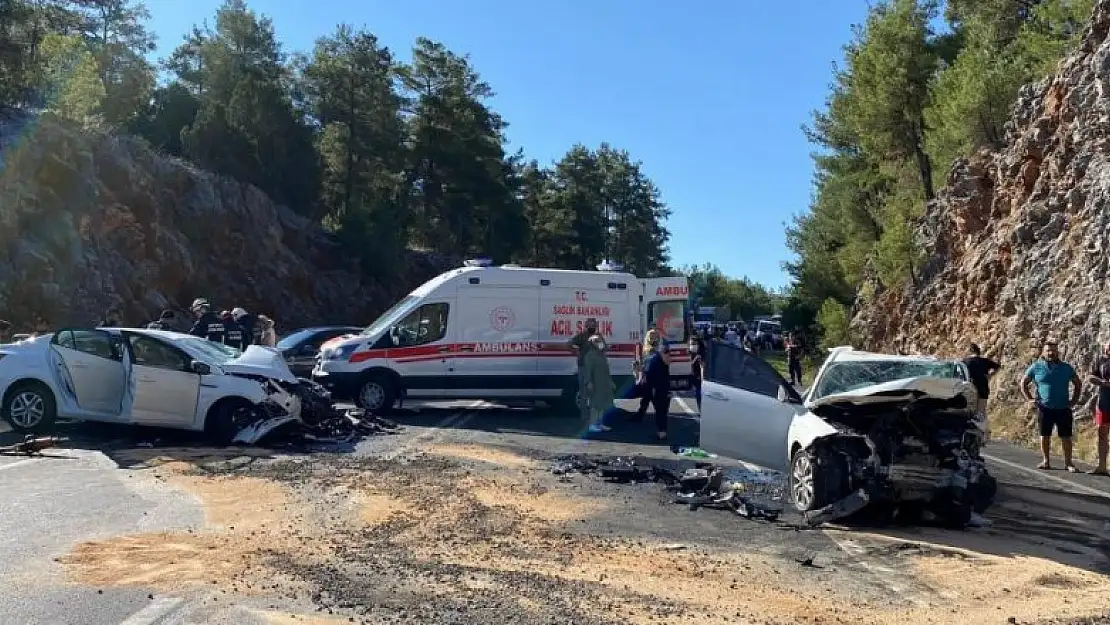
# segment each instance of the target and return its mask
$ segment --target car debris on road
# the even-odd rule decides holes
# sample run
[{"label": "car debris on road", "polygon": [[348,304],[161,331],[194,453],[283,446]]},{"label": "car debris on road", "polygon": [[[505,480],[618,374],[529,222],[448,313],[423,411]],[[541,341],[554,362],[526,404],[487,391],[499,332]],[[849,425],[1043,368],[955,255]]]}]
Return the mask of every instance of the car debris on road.
[{"label": "car debris on road", "polygon": [[0,447],[0,455],[10,455],[41,456],[43,450],[55,447],[69,439],[61,437],[36,437],[28,434],[22,442],[11,445]]},{"label": "car debris on road", "polygon": [[698,463],[693,467],[680,472],[655,464],[641,464],[634,458],[591,459],[578,457],[556,459],[551,468],[554,474],[564,476],[573,473],[596,475],[609,482],[624,483],[661,482],[674,494],[672,502],[687,505],[692,511],[702,507],[729,510],[740,516],[755,520],[777,521],[783,508],[743,495],[747,486],[741,481],[728,480],[723,468],[707,463]]}]

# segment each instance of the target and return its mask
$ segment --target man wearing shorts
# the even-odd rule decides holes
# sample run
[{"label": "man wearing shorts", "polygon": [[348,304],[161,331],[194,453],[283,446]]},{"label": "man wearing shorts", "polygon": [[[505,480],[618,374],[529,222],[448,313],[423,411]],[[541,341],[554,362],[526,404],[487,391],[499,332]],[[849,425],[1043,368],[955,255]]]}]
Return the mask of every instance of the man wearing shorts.
[{"label": "man wearing shorts", "polygon": [[1095,362],[1088,378],[1090,382],[1098,387],[1098,395],[1095,413],[1095,422],[1097,429],[1097,450],[1098,458],[1097,467],[1089,472],[1089,474],[1107,476],[1107,457],[1110,450],[1110,342],[1106,342],[1103,353]]},{"label": "man wearing shorts", "polygon": [[[1061,441],[1065,470],[1073,473],[1078,471],[1072,462],[1073,407],[1078,400],[1081,382],[1075,370],[1071,365],[1060,360],[1057,343],[1049,341],[1042,346],[1042,356],[1028,368],[1021,382],[1021,391],[1026,400],[1035,405],[1038,411],[1043,462],[1036,468],[1046,470],[1051,469],[1050,462],[1051,438],[1054,428]],[[1035,381],[1036,387],[1036,396],[1031,394],[1030,387]]]}]

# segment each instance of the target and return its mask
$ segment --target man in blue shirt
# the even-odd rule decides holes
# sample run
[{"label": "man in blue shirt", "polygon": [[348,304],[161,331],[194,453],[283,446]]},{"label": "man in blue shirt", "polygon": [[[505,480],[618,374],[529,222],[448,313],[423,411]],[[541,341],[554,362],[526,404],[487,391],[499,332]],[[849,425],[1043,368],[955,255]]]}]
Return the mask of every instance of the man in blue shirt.
[{"label": "man in blue shirt", "polygon": [[[1038,411],[1043,461],[1037,468],[1046,470],[1051,468],[1050,463],[1051,437],[1054,428],[1061,441],[1065,467],[1068,472],[1077,472],[1072,460],[1073,406],[1078,402],[1081,382],[1074,368],[1069,364],[1060,360],[1057,344],[1052,340],[1043,344],[1041,357],[1028,368],[1021,382],[1021,391],[1026,400],[1034,404]],[[1036,385],[1036,396],[1030,392],[1034,381]]]}]

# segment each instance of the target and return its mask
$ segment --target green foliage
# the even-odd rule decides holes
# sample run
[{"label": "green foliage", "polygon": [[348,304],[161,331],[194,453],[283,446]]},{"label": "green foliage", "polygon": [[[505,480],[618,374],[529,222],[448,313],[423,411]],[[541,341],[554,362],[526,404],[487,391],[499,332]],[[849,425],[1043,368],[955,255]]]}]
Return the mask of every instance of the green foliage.
[{"label": "green foliage", "polygon": [[825,347],[832,347],[852,344],[852,334],[850,328],[850,317],[848,307],[834,299],[828,298],[821,306],[817,314],[816,321],[822,331],[821,336],[821,344]]},{"label": "green foliage", "polygon": [[938,5],[931,0],[887,0],[876,4],[845,50],[844,65],[837,69],[825,108],[815,114],[806,134],[819,149],[815,156],[815,191],[809,210],[787,227],[787,244],[796,257],[784,266],[794,279],[783,313],[800,327],[810,322],[823,326],[828,342],[848,342],[847,311],[861,293],[871,297],[881,288],[896,288],[914,279],[923,259],[914,229],[935,186],[943,183],[953,160],[978,149],[1001,147],[1004,127],[1021,85],[1043,77],[1075,43],[1092,10],[1093,0],[948,0],[943,7],[949,30],[934,33]]},{"label": "green foliage", "polygon": [[43,38],[39,52],[37,84],[38,91],[44,96],[48,110],[63,118],[85,125],[96,125],[98,120],[97,114],[105,97],[105,88],[99,77],[96,61],[82,39],[77,36],[52,33]]},{"label": "green foliage", "polygon": [[738,279],[725,276],[720,269],[710,263],[699,267],[688,267],[683,272],[688,278],[690,286],[694,293],[700,297],[699,306],[728,306],[732,319],[752,320],[756,315],[771,314],[780,311],[784,302],[782,297],[763,286],[744,277]]}]

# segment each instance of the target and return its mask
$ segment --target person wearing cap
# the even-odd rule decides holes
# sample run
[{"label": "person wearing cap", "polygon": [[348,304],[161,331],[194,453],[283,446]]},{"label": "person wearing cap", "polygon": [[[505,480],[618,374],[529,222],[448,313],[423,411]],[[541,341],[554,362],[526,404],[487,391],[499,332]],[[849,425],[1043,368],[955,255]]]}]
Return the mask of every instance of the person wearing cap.
[{"label": "person wearing cap", "polygon": [[261,336],[262,328],[256,316],[249,313],[243,307],[236,307],[232,309],[231,313],[243,332],[244,342],[244,348],[252,344],[261,344]]},{"label": "person wearing cap", "polygon": [[174,323],[175,319],[173,310],[164,310],[158,319],[146,325],[148,329],[164,330],[170,331],[174,330]]},{"label": "person wearing cap", "polygon": [[[1061,441],[1065,470],[1073,473],[1077,471],[1072,461],[1073,408],[1079,397],[1081,382],[1074,368],[1060,359],[1058,347],[1055,341],[1047,341],[1043,344],[1041,357],[1028,367],[1019,387],[1026,400],[1035,406],[1038,412],[1041,442],[1042,460],[1037,469],[1050,470],[1051,438],[1054,428]],[[1036,389],[1035,397],[1030,391],[1035,382]]]},{"label": "person wearing cap", "polygon": [[224,310],[220,315],[223,326],[223,343],[228,346],[240,350],[246,349],[245,334],[241,327],[236,321],[232,312]]},{"label": "person wearing cap", "polygon": [[222,343],[224,338],[224,326],[222,321],[216,314],[211,311],[209,302],[202,298],[197,298],[192,304],[190,308],[196,319],[195,323],[190,330],[189,334],[210,340],[214,342]]}]

